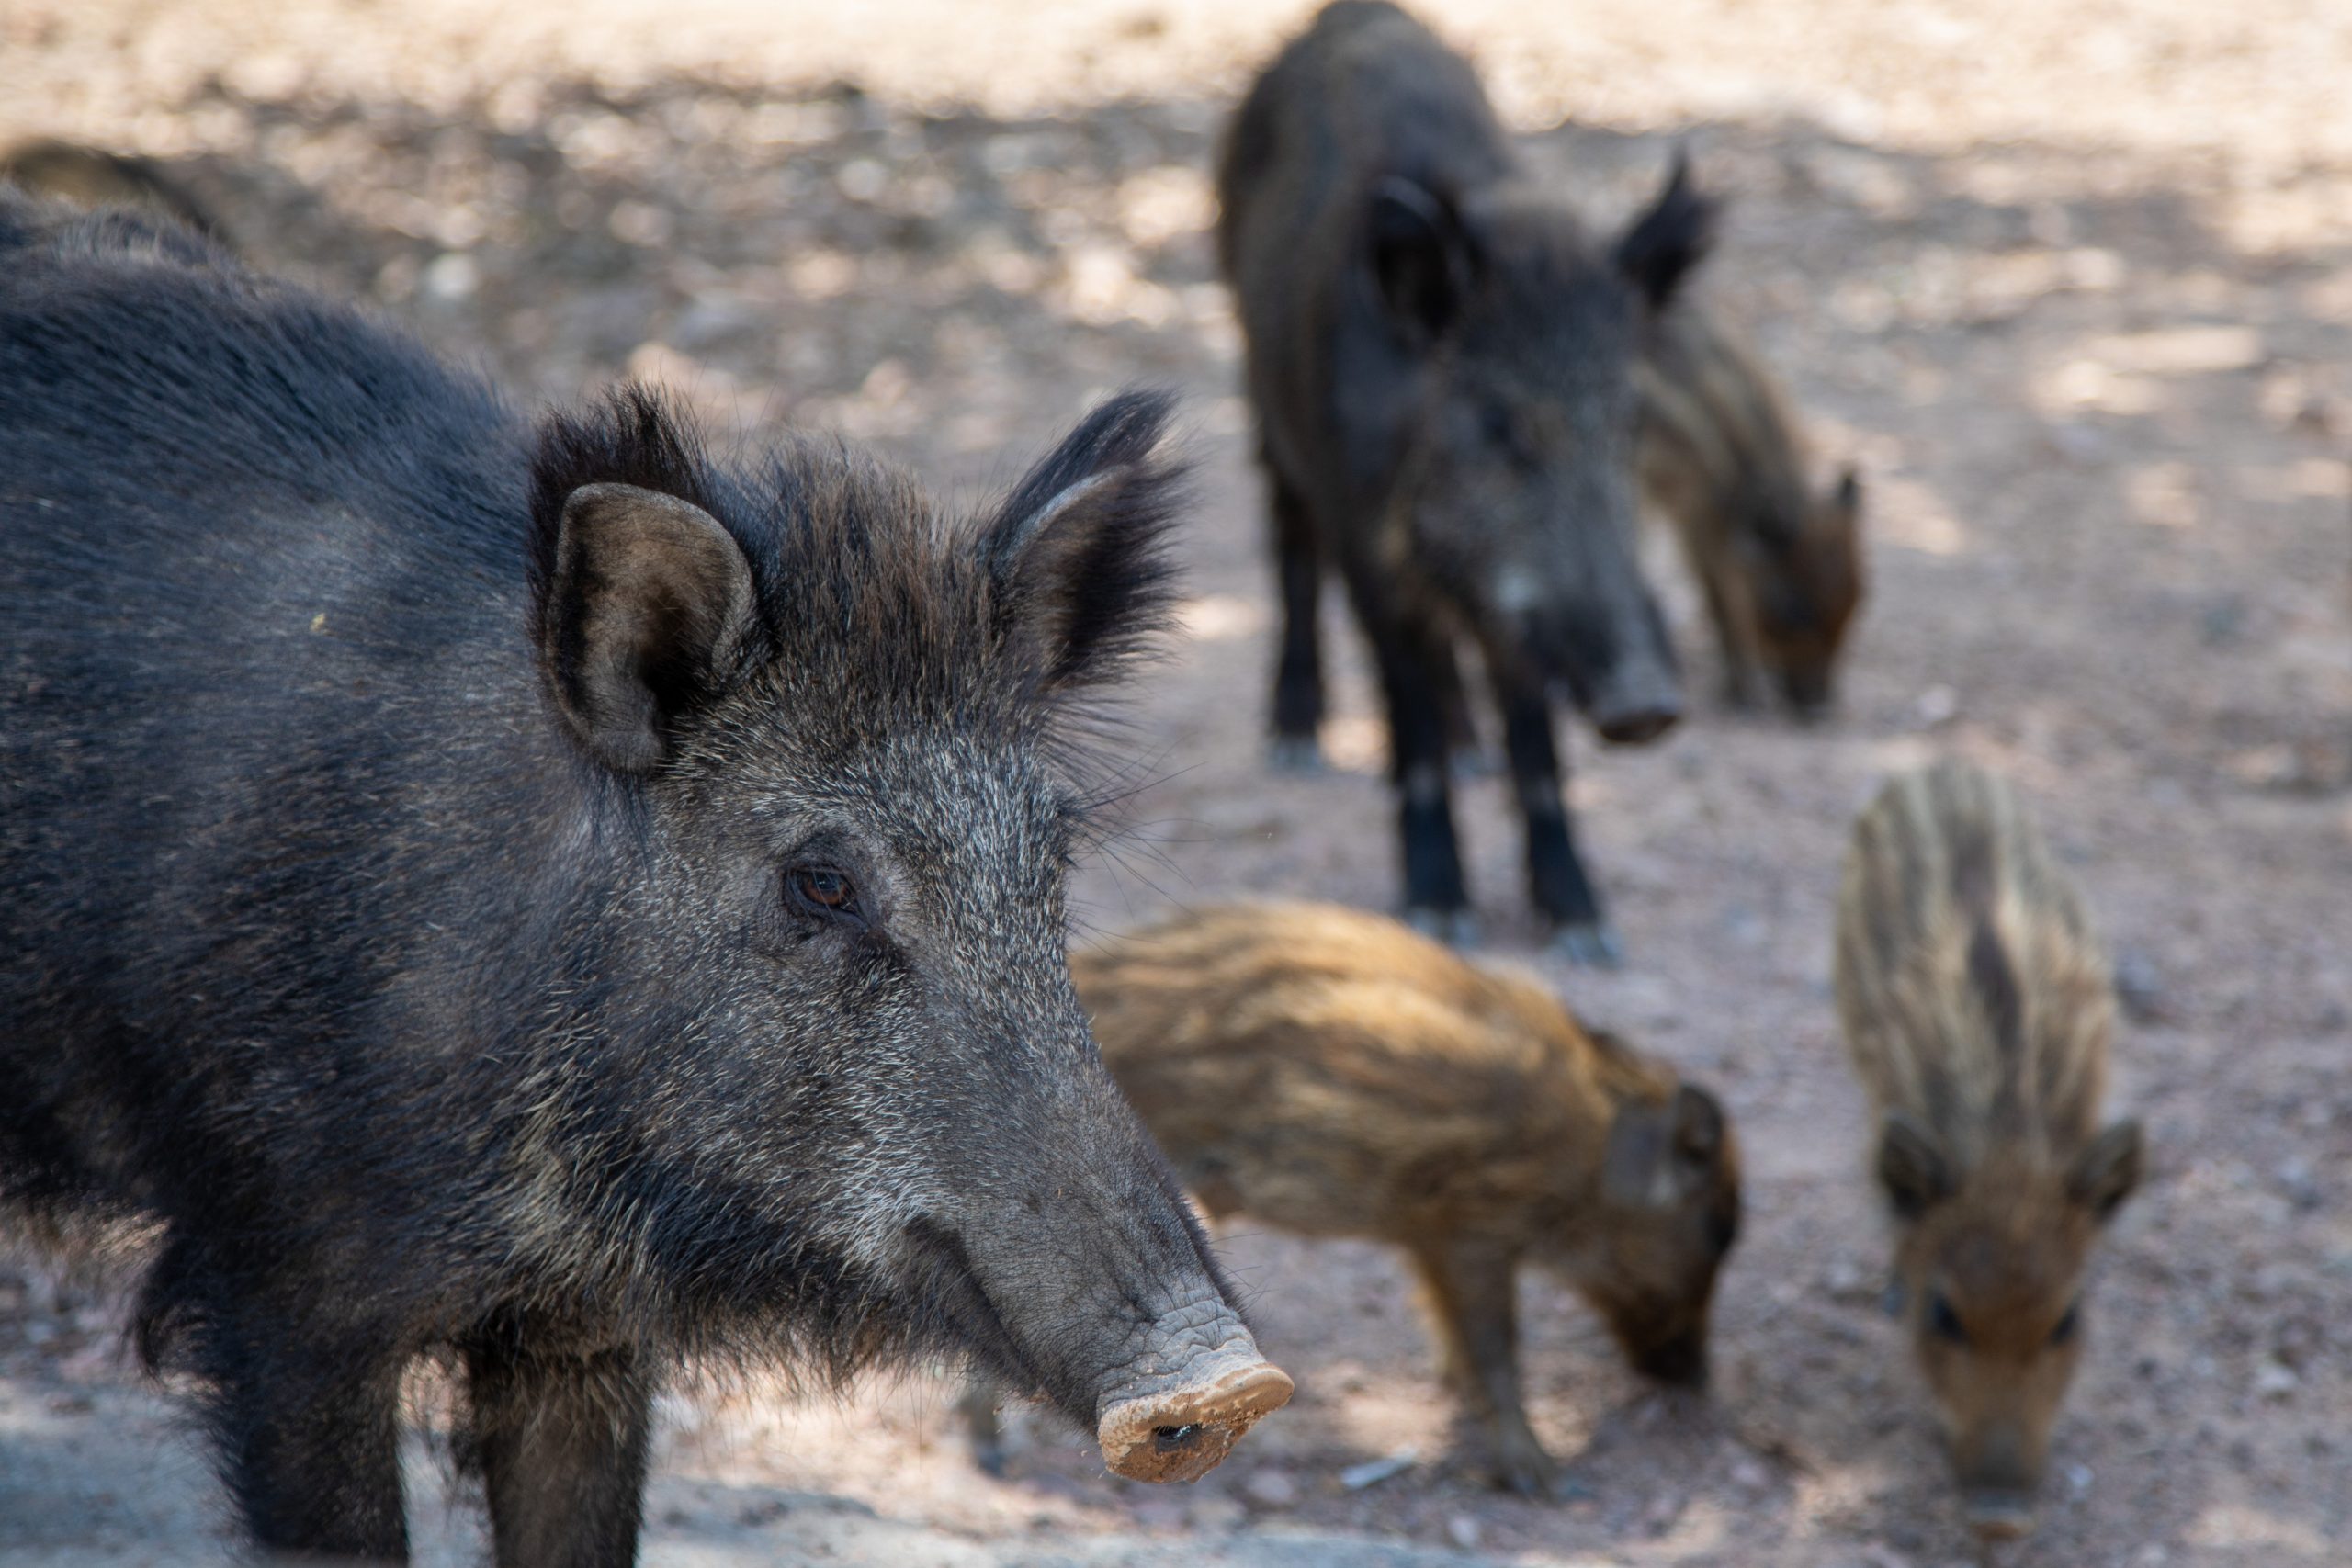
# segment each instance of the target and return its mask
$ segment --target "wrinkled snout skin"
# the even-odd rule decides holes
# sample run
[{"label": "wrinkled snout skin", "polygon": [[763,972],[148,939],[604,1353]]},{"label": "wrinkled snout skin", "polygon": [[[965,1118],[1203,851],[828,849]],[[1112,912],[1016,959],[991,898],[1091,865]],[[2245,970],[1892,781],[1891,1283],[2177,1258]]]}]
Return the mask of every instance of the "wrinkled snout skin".
[{"label": "wrinkled snout skin", "polygon": [[[1076,1426],[1095,1432],[1107,1467],[1130,1480],[1190,1481],[1214,1466],[1257,1419],[1288,1401],[1292,1380],[1264,1360],[1193,1216],[1151,1142],[1102,1066],[1073,1003],[1066,1021],[1070,1048],[1055,1073],[1027,1085],[975,1088],[954,1101],[1042,1106],[1034,1116],[1010,1112],[977,1129],[935,1122],[941,1175],[925,1214],[908,1224],[909,1295],[943,1303],[982,1370],[1003,1387],[1041,1396]],[[968,1069],[987,1077],[993,1064]]]}]

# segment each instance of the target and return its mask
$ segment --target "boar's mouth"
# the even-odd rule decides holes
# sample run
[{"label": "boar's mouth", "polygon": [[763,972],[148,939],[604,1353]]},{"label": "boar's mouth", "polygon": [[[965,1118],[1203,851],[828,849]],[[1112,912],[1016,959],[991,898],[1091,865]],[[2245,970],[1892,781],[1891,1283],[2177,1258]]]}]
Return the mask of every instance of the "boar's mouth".
[{"label": "boar's mouth", "polygon": [[992,1376],[1018,1392],[1046,1394],[1069,1417],[1082,1426],[1091,1425],[1092,1411],[1076,1409],[1031,1358],[986,1292],[961,1235],[937,1221],[923,1215],[909,1222],[903,1231],[914,1255],[919,1303],[945,1317],[955,1332]]}]

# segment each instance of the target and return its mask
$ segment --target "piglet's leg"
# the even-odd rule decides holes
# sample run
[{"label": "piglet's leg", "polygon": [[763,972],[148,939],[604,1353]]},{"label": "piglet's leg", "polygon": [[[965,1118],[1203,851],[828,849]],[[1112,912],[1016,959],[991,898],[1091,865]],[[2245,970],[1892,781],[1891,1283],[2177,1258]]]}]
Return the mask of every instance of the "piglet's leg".
[{"label": "piglet's leg", "polygon": [[648,1458],[650,1386],[628,1351],[613,1350],[584,1356],[536,1356],[513,1348],[478,1347],[469,1354],[475,1451],[486,1484],[497,1568],[627,1568],[635,1562]]},{"label": "piglet's leg", "polygon": [[1493,1450],[1496,1483],[1528,1496],[1553,1495],[1557,1468],[1536,1438],[1525,1416],[1517,1363],[1514,1257],[1478,1243],[1441,1243],[1416,1249],[1415,1259],[1423,1279],[1450,1377],[1487,1432]]}]

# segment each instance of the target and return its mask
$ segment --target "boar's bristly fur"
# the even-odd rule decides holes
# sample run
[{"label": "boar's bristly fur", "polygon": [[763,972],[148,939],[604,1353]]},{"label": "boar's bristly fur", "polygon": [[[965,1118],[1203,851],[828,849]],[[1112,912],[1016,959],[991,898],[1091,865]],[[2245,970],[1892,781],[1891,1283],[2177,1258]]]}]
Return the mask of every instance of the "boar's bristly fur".
[{"label": "boar's bristly fur", "polygon": [[2053,1420],[2088,1336],[2082,1302],[2089,1254],[2101,1228],[2137,1184],[2143,1152],[2136,1121],[2098,1127],[2115,1010],[2109,969],[2077,894],[2008,785],[1980,770],[1951,761],[1892,781],[1857,823],[1844,876],[1836,942],[1836,991],[1848,1048],[1879,1116],[1871,1165],[1897,1224],[1896,1270],[1921,1366],[1940,1407],[1970,1524],[1988,1539],[2016,1536],[2030,1528]]},{"label": "boar's bristly fur", "polygon": [[405,1555],[396,1401],[403,1367],[439,1355],[460,1369],[501,1565],[634,1558],[652,1393],[682,1357],[784,1360],[831,1375],[916,1349],[962,1353],[1095,1430],[1121,1474],[1195,1475],[1289,1390],[1260,1358],[1171,1178],[1102,1064],[1066,974],[1064,875],[1100,785],[1084,771],[1085,705],[1167,612],[1165,400],[1128,394],[1099,408],[1002,502],[967,518],[943,513],[907,479],[833,439],[796,435],[721,461],[681,413],[639,388],[532,428],[486,387],[349,310],[256,275],[186,231],[122,212],[85,218],[0,192],[0,1201],[43,1218],[94,1212],[139,1219],[157,1240],[138,1299],[139,1340],[152,1360],[196,1374],[228,1488],[264,1550],[379,1561]]},{"label": "boar's bristly fur", "polygon": [[1609,741],[1642,743],[1671,728],[1681,704],[1674,656],[1634,548],[1634,362],[1650,320],[1668,308],[1708,246],[1713,212],[1679,157],[1660,195],[1614,242],[1594,235],[1555,194],[1527,175],[1470,65],[1408,14],[1379,0],[1337,0],[1267,67],[1233,119],[1219,163],[1218,254],[1240,316],[1284,622],[1272,713],[1277,759],[1312,761],[1323,704],[1317,606],[1325,571],[1337,573],[1374,654],[1388,720],[1406,909],[1416,924],[1443,933],[1465,927],[1468,908],[1446,771],[1458,647],[1474,643],[1495,690],[1525,830],[1530,896],[1572,957],[1612,963],[1618,947],[1577,853],[1563,796],[1554,699],[1570,700]]}]

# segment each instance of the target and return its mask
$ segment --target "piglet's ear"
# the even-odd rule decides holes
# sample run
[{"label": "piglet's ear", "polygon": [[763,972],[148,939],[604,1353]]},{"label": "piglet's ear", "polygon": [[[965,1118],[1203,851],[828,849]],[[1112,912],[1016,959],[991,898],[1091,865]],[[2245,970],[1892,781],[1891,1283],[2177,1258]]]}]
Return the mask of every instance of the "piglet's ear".
[{"label": "piglet's ear", "polygon": [[1612,1121],[1604,1155],[1603,1192],[1610,1201],[1627,1207],[1660,1209],[1679,1206],[1709,1184],[1722,1154],[1726,1127],[1720,1104],[1703,1089],[1685,1085],[1661,1105],[1634,1101],[1621,1108]]},{"label": "piglet's ear", "polygon": [[625,773],[649,773],[665,758],[678,719],[718,687],[750,641],[755,623],[754,590],[749,565],[735,540],[709,513],[676,496],[622,483],[590,483],[572,490],[563,502],[541,619],[542,648],[558,709],[580,742],[605,765]]},{"label": "piglet's ear", "polygon": [[2068,1173],[2068,1196],[2089,1210],[2101,1224],[2108,1220],[2138,1186],[2143,1172],[2143,1145],[2140,1122],[2127,1119],[2107,1127],[2077,1156]]},{"label": "piglet's ear", "polygon": [[1954,1191],[1953,1177],[1940,1140],[1926,1125],[1906,1112],[1889,1111],[1883,1123],[1876,1161],[1878,1179],[1897,1215],[1906,1221],[1916,1220]]},{"label": "piglet's ear", "polygon": [[1667,184],[1650,207],[1631,223],[1614,249],[1617,266],[1654,312],[1663,310],[1679,293],[1689,273],[1703,260],[1713,242],[1720,204],[1698,192],[1691,183],[1687,153],[1678,148]]},{"label": "piglet's ear", "polygon": [[985,526],[981,545],[995,588],[1003,633],[1032,654],[1043,690],[1060,693],[1107,681],[1166,623],[1174,593],[1168,539],[1182,500],[1182,470],[1161,452],[1171,400],[1162,394],[1128,391],[1102,404],[1024,478]]}]

